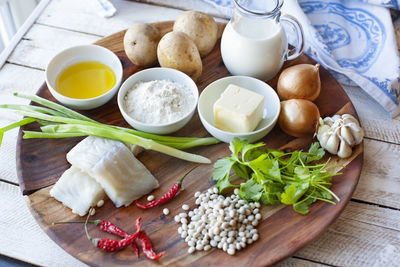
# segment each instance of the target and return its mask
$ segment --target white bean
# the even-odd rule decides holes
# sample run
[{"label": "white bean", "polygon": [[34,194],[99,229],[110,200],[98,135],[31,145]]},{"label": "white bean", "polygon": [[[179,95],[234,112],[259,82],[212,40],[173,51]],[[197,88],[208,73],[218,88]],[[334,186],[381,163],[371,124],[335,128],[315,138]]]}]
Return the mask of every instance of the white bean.
[{"label": "white bean", "polygon": [[99,200],[96,205],[98,207],[102,207],[104,204],[104,200]]},{"label": "white bean", "polygon": [[212,247],[216,247],[217,246],[217,242],[214,240],[210,240],[210,244]]},{"label": "white bean", "polygon": [[147,201],[151,201],[155,199],[154,195],[150,195],[147,197]]},{"label": "white bean", "polygon": [[254,241],[258,240],[259,236],[257,233],[255,234],[254,234],[252,238]]},{"label": "white bean", "polygon": [[227,251],[228,254],[230,255],[234,255],[235,253],[235,249],[233,248],[229,248]]},{"label": "white bean", "polygon": [[257,231],[254,227],[262,217],[259,211],[260,204],[257,202],[247,202],[238,196],[239,190],[236,188],[231,196],[226,197],[219,195],[217,187],[211,187],[205,193],[195,192],[195,202],[197,206],[192,211],[187,203],[182,205],[182,209],[186,211],[174,217],[175,222],[183,224],[178,228],[178,232],[189,246],[188,252],[192,253],[196,250],[202,250],[207,251],[214,247],[222,249],[232,255],[246,246],[246,243],[251,244],[259,238]]}]

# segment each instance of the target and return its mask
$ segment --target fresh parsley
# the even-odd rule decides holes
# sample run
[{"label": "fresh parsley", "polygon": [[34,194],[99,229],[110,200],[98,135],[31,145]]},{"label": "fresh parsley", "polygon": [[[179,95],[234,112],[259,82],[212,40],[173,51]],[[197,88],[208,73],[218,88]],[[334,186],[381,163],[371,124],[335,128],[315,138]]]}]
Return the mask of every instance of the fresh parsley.
[{"label": "fresh parsley", "polygon": [[[265,148],[265,144],[261,142],[254,144],[249,144],[248,141],[235,138],[231,142],[229,147],[232,153],[231,157],[226,157],[219,160],[214,164],[213,179],[218,182],[216,185],[220,192],[231,187],[239,187],[239,196],[243,199],[249,201],[259,201],[267,205],[271,205],[281,203],[292,206],[295,211],[301,214],[307,214],[309,211],[309,205],[318,200],[325,201],[334,204],[333,197],[339,202],[339,198],[330,190],[332,177],[339,174],[332,174],[328,170],[327,162],[323,163],[318,163],[325,154],[324,150],[320,147],[318,142],[313,143],[310,147],[308,153],[298,150],[288,153],[272,149]],[[231,182],[232,172],[244,180],[242,183],[238,184]]]}]

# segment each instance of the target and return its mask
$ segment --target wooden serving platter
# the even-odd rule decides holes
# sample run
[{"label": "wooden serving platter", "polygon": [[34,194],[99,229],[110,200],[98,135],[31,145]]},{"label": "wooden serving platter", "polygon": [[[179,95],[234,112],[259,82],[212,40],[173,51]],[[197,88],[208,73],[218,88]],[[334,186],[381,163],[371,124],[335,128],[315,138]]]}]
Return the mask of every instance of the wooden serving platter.
[{"label": "wooden serving platter", "polygon": [[[362,166],[362,144],[355,149],[351,158],[344,160],[332,159],[347,167],[340,171],[344,174],[334,178],[332,189],[342,200],[334,206],[320,201],[311,206],[309,215],[296,214],[291,208],[282,205],[262,207],[263,222],[258,225],[259,240],[233,256],[217,249],[206,252],[187,253],[187,246],[177,233],[178,224],[174,222],[174,215],[182,212],[181,205],[186,202],[193,210],[195,206],[193,194],[197,191],[204,191],[213,185],[212,175],[213,165],[202,165],[193,171],[184,182],[184,190],[175,198],[163,206],[144,211],[139,209],[134,205],[124,208],[116,208],[108,199],[102,208],[98,208],[94,218],[109,220],[131,233],[135,231],[134,223],[137,217],[142,217],[143,226],[153,242],[156,251],[167,251],[159,261],[152,261],[145,258],[143,254],[137,259],[131,247],[116,253],[106,253],[98,250],[87,240],[82,224],[52,225],[56,221],[83,220],[48,195],[50,188],[69,166],[65,158],[66,153],[83,138],[58,139],[32,139],[24,140],[20,131],[17,146],[17,162],[18,176],[23,193],[27,195],[27,203],[32,213],[44,231],[60,246],[73,256],[92,266],[130,265],[147,266],[155,265],[172,266],[192,265],[199,266],[210,265],[217,266],[261,266],[270,265],[292,255],[320,235],[339,215],[350,199],[358,181]],[[177,179],[196,164],[174,158],[152,151],[144,151],[138,157],[159,181],[160,187],[152,193],[158,197],[168,190]],[[322,87],[321,96],[314,102],[318,105],[322,117],[330,116],[336,113],[349,113],[356,116],[356,112],[346,93],[326,69],[320,68]],[[203,73],[198,83],[200,93],[212,81],[230,75],[224,66],[220,54],[219,41],[212,53],[203,59]],[[121,60],[124,68],[124,79],[141,69],[128,60],[123,50],[123,31],[99,40],[96,44],[109,48],[117,54]],[[116,97],[107,104],[94,110],[82,112],[87,116],[104,123],[128,127],[118,110]],[[306,147],[311,143],[311,139],[295,139],[285,134],[277,127],[263,140],[270,148],[295,149]],[[188,151],[208,157],[214,162],[220,158],[230,155],[227,143],[191,149]],[[204,137],[209,135],[203,127],[196,113],[190,123],[173,135],[184,136]],[[305,54],[293,61],[285,63],[284,68],[295,64],[315,62]],[[172,22],[154,23],[164,34],[172,29]],[[95,237],[113,237],[100,231],[93,226],[89,226],[89,233]],[[55,101],[44,84],[36,94]],[[37,130],[38,125],[27,125],[20,130]],[[268,82],[272,87],[276,87],[277,77]],[[163,215],[162,208],[168,208],[171,213],[167,216]],[[220,34],[224,25],[220,24]]]}]

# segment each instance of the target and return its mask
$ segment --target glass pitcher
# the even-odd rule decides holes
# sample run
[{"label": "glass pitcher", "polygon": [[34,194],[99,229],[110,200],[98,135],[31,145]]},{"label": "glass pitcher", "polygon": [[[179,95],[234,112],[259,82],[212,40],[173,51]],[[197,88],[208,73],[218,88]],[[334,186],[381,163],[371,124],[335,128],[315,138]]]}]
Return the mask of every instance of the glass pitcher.
[{"label": "glass pitcher", "polygon": [[[221,53],[224,64],[232,75],[242,75],[251,76],[263,80],[268,80],[274,77],[280,70],[285,60],[290,60],[295,58],[300,55],[304,47],[303,36],[303,32],[301,26],[295,18],[285,15],[281,17],[281,8],[284,0],[233,0],[235,6],[232,18],[227,25],[223,33],[221,41]],[[283,23],[292,28],[296,38],[296,43],[293,49],[288,48],[287,36],[282,25]]]}]

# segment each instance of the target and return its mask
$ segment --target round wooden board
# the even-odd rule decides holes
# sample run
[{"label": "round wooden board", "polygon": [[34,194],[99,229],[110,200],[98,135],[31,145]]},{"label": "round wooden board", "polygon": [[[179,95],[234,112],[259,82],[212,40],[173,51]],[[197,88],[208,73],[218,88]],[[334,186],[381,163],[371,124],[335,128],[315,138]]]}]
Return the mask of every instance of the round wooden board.
[{"label": "round wooden board", "polygon": [[[138,259],[131,248],[115,253],[107,253],[99,251],[87,240],[82,224],[52,225],[56,221],[83,220],[78,216],[72,214],[70,210],[49,196],[51,186],[69,166],[65,158],[66,153],[82,138],[60,139],[32,139],[24,140],[20,131],[17,147],[17,167],[20,184],[24,194],[28,195],[27,202],[33,215],[45,232],[59,245],[69,253],[80,260],[92,266],[131,265],[153,265],[176,266],[192,264],[196,266],[212,265],[225,266],[261,266],[270,265],[290,256],[324,232],[327,228],[339,215],[349,201],[358,181],[362,166],[362,144],[355,148],[353,155],[350,159],[340,160],[334,157],[332,161],[348,166],[342,170],[343,174],[334,178],[332,189],[342,200],[337,204],[332,205],[320,201],[312,205],[309,214],[305,216],[295,213],[290,206],[262,206],[263,222],[258,225],[260,239],[232,257],[220,250],[187,254],[187,246],[177,233],[178,224],[174,222],[174,215],[180,213],[182,203],[188,203],[192,210],[195,206],[193,194],[197,191],[203,191],[212,186],[212,165],[202,165],[191,173],[184,182],[185,190],[167,204],[146,211],[140,210],[134,205],[124,208],[115,208],[109,199],[102,208],[97,209],[95,218],[110,220],[129,232],[134,232],[135,228],[134,222],[137,217],[142,217],[144,228],[152,240],[156,251],[167,251],[159,261],[148,260],[143,254]],[[157,198],[169,189],[178,178],[196,164],[176,159],[153,151],[146,151],[137,156],[160,182],[160,188],[152,192]],[[320,97],[315,102],[318,106],[323,117],[339,113],[349,113],[356,116],[355,110],[346,94],[337,82],[325,69],[321,68],[322,91]],[[198,84],[200,93],[210,83],[216,79],[230,75],[222,63],[219,44],[217,44],[212,53],[203,59],[203,73]],[[283,133],[278,126],[263,140],[270,148],[295,149],[307,147],[311,143],[312,139],[295,139]],[[122,42],[124,32],[120,32],[102,39],[96,43],[114,51],[121,59],[124,69],[124,80],[132,74],[140,69],[132,64],[124,54]],[[95,120],[114,125],[128,126],[120,115],[115,98],[107,104],[94,110],[82,112]],[[191,149],[190,152],[201,154],[215,161],[230,154],[227,143]],[[189,136],[202,137],[209,136],[196,114],[187,126],[174,135],[180,136]],[[303,55],[297,59],[286,63],[284,67],[302,63],[315,63],[310,57]],[[173,22],[154,23],[164,34],[171,30]],[[39,90],[37,94],[48,99],[55,101],[44,84]],[[95,237],[112,237],[91,226],[89,228],[90,234]],[[38,125],[26,125],[22,130],[38,130]],[[166,216],[161,213],[163,208],[170,209],[170,215]],[[268,82],[275,89],[277,77]],[[219,24],[221,33],[224,25]]]}]

